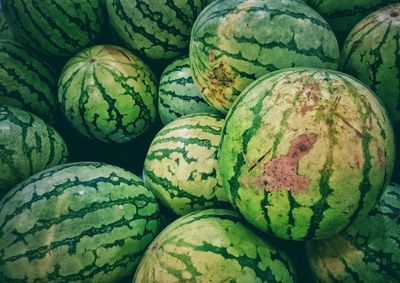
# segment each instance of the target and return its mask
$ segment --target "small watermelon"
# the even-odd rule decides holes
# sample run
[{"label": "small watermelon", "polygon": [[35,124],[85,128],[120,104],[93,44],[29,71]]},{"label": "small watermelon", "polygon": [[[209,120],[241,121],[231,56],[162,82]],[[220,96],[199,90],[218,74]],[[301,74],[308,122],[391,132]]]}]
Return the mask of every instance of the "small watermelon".
[{"label": "small watermelon", "polygon": [[266,73],[289,67],[312,67],[333,69],[337,68],[339,56],[339,47],[334,34],[327,22],[315,11],[301,1],[263,0],[220,0],[212,3],[199,15],[193,27],[190,45],[190,64],[197,87],[201,89],[208,103],[220,111],[226,113],[239,94],[252,82]]},{"label": "small watermelon", "polygon": [[239,282],[247,283],[256,282],[282,282],[286,283],[295,282],[295,274],[292,263],[285,253],[281,251],[256,234],[244,224],[238,214],[231,211],[219,209],[209,209],[192,213],[178,219],[161,232],[157,238],[153,241],[145,253],[139,265],[133,281],[138,283],[147,282]]},{"label": "small watermelon", "polygon": [[133,275],[142,254],[149,243],[153,240],[159,229],[159,218],[157,201],[152,193],[147,189],[139,178],[129,172],[114,166],[90,162],[64,164],[38,173],[17,186],[4,197],[0,203],[0,282],[116,282],[121,279]]},{"label": "small watermelon", "polygon": [[200,91],[195,87],[190,69],[188,57],[183,57],[176,60],[165,69],[161,77],[160,81],[158,97],[158,105],[160,117],[165,125],[180,117],[191,114],[198,113],[212,113],[217,114],[218,112],[204,100]]},{"label": "small watermelon", "polygon": [[183,215],[196,210],[212,207],[225,207],[229,205],[219,177],[219,172],[217,158],[217,151],[224,120],[218,115],[202,113],[190,115],[177,119],[166,126],[159,132],[151,144],[145,160],[143,172],[145,182],[151,189],[162,205],[177,215]]},{"label": "small watermelon", "polygon": [[30,113],[13,107],[5,106],[0,106],[0,198],[9,190],[18,183],[32,175],[40,171],[66,162],[68,158],[68,152],[67,147],[61,136],[55,130],[49,126],[40,118]]},{"label": "small watermelon", "polygon": [[98,45],[84,50],[69,60],[63,70],[58,85],[58,97],[62,112],[76,130],[88,137],[102,141],[120,143],[130,141],[146,131],[156,118],[157,94],[157,89],[155,76],[146,64],[130,52],[120,47],[109,45]]},{"label": "small watermelon", "polygon": [[395,154],[393,131],[386,112],[371,90],[355,79],[347,75],[336,71],[307,68],[296,68],[278,71],[264,76],[249,86],[230,110],[222,133],[218,161],[223,185],[230,201],[240,211],[247,221],[262,231],[283,239],[296,240],[317,239],[329,237],[343,230],[361,215],[366,215],[374,206],[388,184],[392,174]]},{"label": "small watermelon", "polygon": [[366,218],[360,219],[347,229],[338,235],[328,239],[319,241],[315,241],[308,243],[307,248],[309,261],[314,275],[319,281],[328,283],[332,282],[399,282],[400,278],[400,186],[393,184],[387,188],[383,196]]}]

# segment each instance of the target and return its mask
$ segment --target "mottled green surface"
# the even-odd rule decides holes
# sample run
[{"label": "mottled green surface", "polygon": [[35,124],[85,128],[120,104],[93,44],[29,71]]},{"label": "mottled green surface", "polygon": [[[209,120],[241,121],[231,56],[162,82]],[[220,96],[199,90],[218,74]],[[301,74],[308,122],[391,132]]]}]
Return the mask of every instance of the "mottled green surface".
[{"label": "mottled green surface", "polygon": [[21,45],[13,41],[5,39],[0,39],[0,105],[8,105],[24,109],[37,115],[49,123],[53,124],[58,111],[57,107],[55,91],[56,81],[56,76],[49,66],[44,62],[37,58]]},{"label": "mottled green surface", "polygon": [[103,0],[2,0],[2,5],[9,23],[17,39],[24,45],[46,55],[68,57],[79,51],[83,48],[94,43],[100,35],[102,30],[102,26],[105,20],[105,9],[101,3]]},{"label": "mottled green surface", "polygon": [[44,169],[61,164],[66,162],[68,158],[68,150],[62,138],[57,132],[38,117],[19,109],[6,106],[0,106],[0,199],[9,190],[18,183],[24,180],[30,176]]},{"label": "mottled green surface", "polygon": [[3,39],[14,39],[14,36],[12,31],[5,17],[4,12],[5,11],[0,10],[0,38]]},{"label": "mottled green surface", "polygon": [[157,93],[156,80],[149,67],[133,54],[127,50],[120,47],[108,45],[100,45],[86,49],[69,60],[64,68],[58,84],[58,98],[65,117],[71,122],[72,126],[86,136],[103,141],[120,143],[130,141],[144,132],[154,122],[156,115]]},{"label": "mottled green surface", "polygon": [[244,88],[256,79],[269,72],[288,67],[314,67],[332,69],[336,69],[339,57],[339,49],[335,36],[326,21],[316,12],[301,1],[261,0],[224,0],[211,3],[200,15],[193,26],[190,48],[190,63],[193,73],[193,78],[199,89],[201,89],[207,101],[217,109],[226,114],[233,102]]},{"label": "mottled green surface", "polygon": [[163,205],[178,215],[183,215],[196,210],[212,207],[228,206],[228,202],[220,180],[217,159],[217,151],[224,120],[219,116],[211,114],[194,114],[177,119],[166,126],[157,134],[150,147],[145,160],[143,173],[145,182]]},{"label": "mottled green surface", "polygon": [[308,243],[308,249],[309,261],[318,282],[383,282],[394,283],[399,282],[400,278],[400,186],[396,185],[388,186],[388,188],[379,202],[366,218],[358,220],[346,230],[338,235],[323,241],[317,241]]},{"label": "mottled green surface", "polygon": [[279,71],[265,76],[247,88],[234,105],[228,114],[222,134],[218,159],[223,185],[232,204],[238,208],[247,221],[260,230],[283,239],[296,240],[324,238],[336,234],[348,226],[359,216],[367,214],[374,206],[391,177],[395,154],[393,133],[386,111],[370,90],[358,81],[345,74],[333,71],[308,68],[297,68]]},{"label": "mottled green surface", "polygon": [[146,188],[140,179],[128,171],[106,164],[85,162],[61,165],[39,173],[19,185],[6,195],[0,203],[0,282],[115,282],[126,276],[132,277],[143,251],[153,239],[158,231],[159,221],[158,206],[153,194]]},{"label": "mottled green surface", "polygon": [[388,6],[368,16],[358,23],[351,32],[347,39],[341,55],[340,66],[341,70],[356,77],[368,85],[377,95],[383,102],[396,126],[397,131],[399,131],[400,113],[400,3]]},{"label": "mottled green surface", "polygon": [[128,0],[109,0],[107,3],[107,8],[111,24],[123,42],[133,50],[151,59],[170,59],[187,53],[191,28],[197,16],[200,12],[211,0]]},{"label": "mottled green surface", "polygon": [[235,282],[239,283],[274,282],[282,282],[289,283],[295,281],[295,274],[291,263],[286,254],[280,251],[250,230],[236,213],[227,210],[215,209],[210,209],[193,213],[178,219],[161,232],[149,247],[143,257],[135,275],[133,282],[141,283],[160,282]]},{"label": "mottled green surface", "polygon": [[195,86],[192,78],[192,74],[190,69],[188,57],[183,57],[177,60],[176,60],[165,69],[161,77],[160,81],[158,97],[158,102],[159,114],[161,119],[165,125],[178,118],[189,114],[200,113],[218,113],[218,111],[206,103],[202,96],[201,92]]}]

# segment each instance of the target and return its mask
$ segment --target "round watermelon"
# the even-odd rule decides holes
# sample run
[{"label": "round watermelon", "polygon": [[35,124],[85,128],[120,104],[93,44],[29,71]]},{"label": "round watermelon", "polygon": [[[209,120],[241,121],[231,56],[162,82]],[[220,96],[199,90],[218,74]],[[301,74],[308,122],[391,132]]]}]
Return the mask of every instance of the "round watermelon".
[{"label": "round watermelon", "polygon": [[158,97],[158,106],[160,117],[165,125],[180,117],[191,114],[198,113],[208,113],[217,114],[218,111],[206,103],[202,96],[201,92],[196,87],[193,81],[188,57],[183,57],[176,60],[165,69],[161,77],[160,81]]},{"label": "round watermelon", "polygon": [[51,127],[38,117],[28,112],[12,107],[0,105],[0,199],[9,190],[18,183],[32,175],[40,171],[66,162],[68,158],[68,152],[66,144],[60,135]]},{"label": "round watermelon", "polygon": [[98,163],[85,162],[61,165],[38,173],[16,187],[6,195],[0,203],[0,282],[115,282],[128,276],[132,276],[143,252],[158,232],[159,220],[157,201],[139,178],[129,172],[114,166]]},{"label": "round watermelon", "polygon": [[400,113],[400,3],[396,4],[390,5],[371,14],[358,23],[353,29],[347,39],[341,55],[340,66],[342,71],[354,76],[368,85],[376,94],[384,104],[397,128],[399,131]]},{"label": "round watermelon", "polygon": [[234,212],[220,209],[209,209],[192,213],[178,219],[163,230],[147,249],[137,269],[133,282],[257,282],[295,282],[295,274],[292,263],[285,253],[281,251],[253,232],[244,224],[238,214]]},{"label": "round watermelon", "polygon": [[21,42],[23,46],[26,46],[46,55],[57,57],[67,57],[71,56],[85,47],[92,44],[97,41],[101,33],[105,19],[105,10],[101,0],[2,0],[2,5],[8,22],[12,29],[17,40]]},{"label": "round watermelon", "polygon": [[145,182],[155,195],[162,205],[177,215],[183,215],[196,210],[212,207],[223,207],[230,206],[220,181],[217,157],[217,151],[224,120],[219,116],[212,114],[201,113],[186,116],[178,119],[165,126],[156,136],[150,146],[145,160],[143,172]]},{"label": "round watermelon", "polygon": [[340,234],[326,240],[314,241],[307,244],[308,259],[315,278],[321,282],[394,282],[399,282],[400,276],[400,186],[393,184],[387,188],[384,194],[377,204],[367,217],[360,219],[347,229]]},{"label": "round watermelon", "polygon": [[194,81],[205,97],[209,104],[222,112],[226,113],[239,94],[252,82],[266,73],[289,67],[315,67],[333,69],[337,68],[339,56],[339,50],[337,41],[328,23],[315,11],[301,1],[263,0],[222,0],[213,2],[199,15],[193,27],[190,45],[190,65],[192,69]]},{"label": "round watermelon", "polygon": [[157,91],[156,80],[152,72],[146,64],[129,51],[120,47],[109,45],[98,45],[84,50],[69,60],[65,66],[58,83],[58,97],[62,112],[76,130],[88,137],[106,142],[120,143],[130,141],[146,131],[156,118]]},{"label": "round watermelon", "polygon": [[347,75],[336,71],[307,68],[298,68],[278,71],[262,77],[247,88],[230,110],[222,133],[218,161],[223,185],[230,201],[239,210],[246,220],[261,231],[283,239],[300,240],[326,238],[343,230],[361,215],[365,215],[372,209],[390,180],[393,169],[395,153],[393,131],[386,112],[371,90],[357,80]]}]

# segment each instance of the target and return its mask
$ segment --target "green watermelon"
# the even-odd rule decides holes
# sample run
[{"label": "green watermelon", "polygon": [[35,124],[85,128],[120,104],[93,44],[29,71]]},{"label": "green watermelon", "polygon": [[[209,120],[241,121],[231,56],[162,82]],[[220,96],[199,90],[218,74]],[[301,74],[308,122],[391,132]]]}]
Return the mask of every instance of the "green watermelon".
[{"label": "green watermelon", "polygon": [[158,232],[159,221],[158,206],[153,194],[147,189],[139,178],[129,172],[114,166],[90,162],[64,164],[38,173],[17,186],[4,197],[0,203],[0,282],[114,282],[127,276],[132,276],[143,252]]},{"label": "green watermelon", "polygon": [[195,87],[190,69],[188,57],[183,57],[176,60],[165,69],[161,77],[160,81],[158,97],[158,102],[159,114],[161,119],[165,125],[180,117],[191,114],[198,113],[211,113],[216,114],[219,112],[206,103],[202,96],[201,92]]},{"label": "green watermelon", "polygon": [[3,39],[14,39],[14,36],[12,31],[8,23],[4,14],[4,11],[0,10],[0,38]]},{"label": "green watermelon", "polygon": [[368,85],[377,95],[381,99],[388,111],[391,117],[393,122],[397,124],[397,129],[399,129],[400,115],[400,3],[398,4],[390,5],[366,17],[355,26],[348,37],[341,55],[340,66],[341,70],[359,79]]},{"label": "green watermelon", "polygon": [[0,189],[0,198],[9,190],[18,183],[38,172],[47,168],[61,164],[66,162],[68,158],[68,152],[67,147],[61,136],[51,127],[46,124],[42,119],[30,113],[13,107],[5,106],[0,106]]},{"label": "green watermelon", "polygon": [[365,215],[372,209],[390,180],[393,169],[395,153],[393,131],[386,112],[371,90],[355,79],[347,75],[336,71],[308,68],[296,68],[278,71],[262,77],[247,88],[234,105],[228,114],[221,138],[218,160],[223,185],[230,201],[242,214],[247,221],[263,232],[283,239],[300,240],[326,238],[343,230],[361,215]]},{"label": "green watermelon", "polygon": [[29,51],[19,44],[13,41],[5,39],[0,39],[0,105],[8,105],[23,109],[37,115],[50,124],[54,124],[58,110],[57,101],[55,94],[56,80],[56,76],[52,69],[43,61],[37,58]]},{"label": "green watermelon", "polygon": [[120,143],[130,141],[144,132],[154,121],[156,116],[157,92],[156,79],[152,72],[146,64],[130,52],[120,47],[109,45],[98,45],[84,50],[69,60],[63,70],[58,85],[58,97],[62,112],[76,130],[88,137],[102,141]]},{"label": "green watermelon", "polygon": [[150,146],[145,160],[143,172],[145,182],[155,195],[162,205],[177,215],[183,215],[196,210],[212,207],[223,207],[229,204],[220,181],[217,157],[217,151],[224,120],[219,116],[212,114],[203,113],[189,115],[178,119],[165,126],[156,136]]},{"label": "green watermelon", "polygon": [[195,83],[202,92],[209,104],[222,112],[226,113],[239,94],[252,82],[266,73],[289,67],[313,67],[333,69],[337,68],[339,53],[338,43],[328,23],[316,12],[301,1],[263,0],[222,0],[211,3],[199,16],[193,27],[190,45],[190,65],[192,69]]},{"label": "green watermelon", "polygon": [[231,211],[219,209],[209,209],[202,211],[198,211],[182,217],[171,224],[164,230],[159,235],[150,245],[144,255],[136,272],[133,282],[237,282],[241,283],[258,282],[295,282],[295,273],[291,262],[285,253],[279,250],[256,234],[244,224],[238,214]]},{"label": "green watermelon", "polygon": [[319,282],[399,282],[400,276],[400,186],[394,184],[388,187],[383,196],[366,218],[360,219],[347,229],[340,234],[326,240],[316,241],[308,243],[307,248],[309,261],[314,275]]},{"label": "green watermelon", "polygon": [[106,2],[110,23],[123,42],[130,48],[144,56],[151,59],[170,59],[187,53],[191,28],[197,16],[204,7],[214,0],[193,0],[189,1],[171,0],[156,1],[152,0],[110,0]]},{"label": "green watermelon", "polygon": [[46,1],[42,0],[2,0],[2,5],[7,19],[17,39],[23,45],[31,48],[43,54],[58,57],[67,57],[71,56],[85,47],[94,43],[100,36],[105,18],[105,7],[103,7],[102,0],[50,0]]}]

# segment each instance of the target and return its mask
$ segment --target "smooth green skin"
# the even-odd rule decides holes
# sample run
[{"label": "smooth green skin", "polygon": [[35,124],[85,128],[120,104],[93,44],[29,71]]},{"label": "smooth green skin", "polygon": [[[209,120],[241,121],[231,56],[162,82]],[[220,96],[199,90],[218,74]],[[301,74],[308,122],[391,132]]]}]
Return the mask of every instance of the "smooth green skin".
[{"label": "smooth green skin", "polygon": [[339,49],[337,41],[330,27],[320,15],[301,1],[261,0],[223,0],[212,3],[200,14],[195,23],[192,32],[189,57],[195,83],[202,92],[209,104],[223,113],[227,113],[233,102],[244,89],[252,82],[266,73],[289,67],[314,67],[332,69],[338,69]]},{"label": "smooth green skin", "polygon": [[191,29],[196,18],[203,8],[214,0],[155,0],[108,0],[106,2],[110,23],[120,38],[128,47],[146,57],[152,59],[170,59],[186,53],[188,48]]},{"label": "smooth green skin", "polygon": [[334,71],[308,68],[297,68],[283,70],[264,76],[249,86],[243,93],[229,112],[222,134],[218,158],[221,178],[229,200],[241,213],[247,221],[261,231],[283,239],[300,240],[325,238],[334,235],[347,227],[359,216],[367,214],[374,206],[389,181],[393,171],[395,152],[393,133],[387,114],[382,105],[365,85],[348,75]]},{"label": "smooth green skin", "polygon": [[100,163],[83,162],[61,165],[36,174],[10,191],[0,203],[0,282],[115,282],[127,276],[132,276],[143,252],[158,232],[159,226],[158,205],[154,196],[136,175],[117,167]]},{"label": "smooth green skin", "polygon": [[7,21],[5,16],[4,11],[0,10],[0,38],[3,39],[14,39],[14,36],[12,31]]},{"label": "smooth green skin", "polygon": [[287,255],[273,246],[250,230],[241,220],[238,214],[231,211],[219,209],[210,209],[192,213],[182,217],[171,224],[159,234],[146,251],[139,265],[133,281],[138,283],[163,282],[236,282],[240,283],[257,282],[294,282],[295,275],[293,267]]},{"label": "smooth green skin", "polygon": [[157,83],[154,75],[146,64],[129,51],[120,47],[108,45],[98,45],[84,50],[69,60],[64,68],[58,83],[58,98],[63,114],[70,122],[74,128],[86,136],[106,142],[121,143],[130,141],[146,131],[155,120],[157,103]]},{"label": "smooth green skin", "polygon": [[102,0],[2,0],[2,7],[17,40],[26,46],[43,54],[56,57],[69,57],[86,47],[95,43],[100,35],[105,21],[105,7],[103,7]]},{"label": "smooth green skin", "polygon": [[163,128],[157,135],[150,146],[145,160],[143,172],[145,182],[161,203],[177,215],[184,215],[194,211],[208,208],[229,207],[229,203],[225,194],[219,175],[217,152],[224,120],[219,115],[205,114],[193,114],[175,120]]},{"label": "smooth green skin", "polygon": [[165,69],[161,77],[160,82],[158,96],[158,106],[160,118],[165,125],[180,117],[191,114],[198,113],[205,113],[216,114],[219,112],[207,103],[203,98],[202,94],[195,86],[193,81],[188,57],[183,57],[176,60]]},{"label": "smooth green skin", "polygon": [[31,54],[31,52],[13,40],[5,39],[0,39],[0,105],[8,105],[23,109],[32,113],[40,117],[50,124],[54,124],[57,116],[58,108],[55,92],[56,84],[56,76],[52,69],[45,62]]},{"label": "smooth green skin", "polygon": [[57,131],[51,127],[38,117],[30,113],[13,107],[5,106],[0,106],[0,189],[0,199],[8,191],[18,183],[38,172],[51,167],[67,162],[68,158],[68,150],[64,141]]},{"label": "smooth green skin", "polygon": [[307,244],[307,250],[309,262],[314,274],[315,278],[321,282],[398,282],[400,274],[400,186],[394,184],[389,186],[380,200],[375,207],[370,213],[368,217],[358,220],[346,230],[338,235],[322,241],[311,242]]},{"label": "smooth green skin", "polygon": [[391,5],[379,10],[360,21],[353,29],[347,39],[341,55],[340,66],[341,70],[359,79],[368,85],[376,94],[384,104],[396,126],[396,130],[399,131],[400,113],[400,13],[400,2],[399,4]]}]

